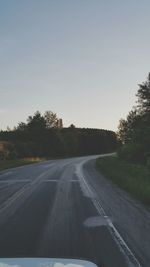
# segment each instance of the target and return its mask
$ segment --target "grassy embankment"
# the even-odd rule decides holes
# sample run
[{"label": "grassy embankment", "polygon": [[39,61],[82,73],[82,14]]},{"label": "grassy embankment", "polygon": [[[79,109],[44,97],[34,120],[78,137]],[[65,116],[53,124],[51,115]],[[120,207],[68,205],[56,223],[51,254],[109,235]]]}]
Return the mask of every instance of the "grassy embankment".
[{"label": "grassy embankment", "polygon": [[12,160],[8,160],[0,161],[0,171],[7,169],[21,166],[29,164],[37,163],[45,160],[46,159],[38,158],[28,158],[26,159],[22,159]]},{"label": "grassy embankment", "polygon": [[140,200],[146,204],[150,204],[150,169],[147,168],[149,167],[133,164],[131,164],[121,160],[116,156],[109,156],[111,157],[100,158],[98,159],[96,164],[97,168],[104,176],[112,181],[116,184],[121,188],[125,190],[133,196]]}]

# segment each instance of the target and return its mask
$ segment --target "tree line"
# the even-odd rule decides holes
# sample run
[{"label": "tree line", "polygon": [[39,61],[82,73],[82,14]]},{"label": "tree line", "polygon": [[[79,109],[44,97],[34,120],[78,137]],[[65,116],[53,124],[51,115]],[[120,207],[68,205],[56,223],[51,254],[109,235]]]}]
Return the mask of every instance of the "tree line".
[{"label": "tree line", "polygon": [[139,84],[139,87],[136,95],[137,99],[136,104],[128,114],[126,119],[122,119],[120,120],[117,134],[119,140],[124,145],[119,149],[118,153],[120,157],[130,162],[135,163],[142,164],[146,164],[150,165],[150,75],[149,73],[147,80],[141,84]]},{"label": "tree line", "polygon": [[116,134],[112,131],[100,129],[81,128],[77,128],[72,124],[68,127],[64,129],[62,119],[58,118],[57,114],[50,111],[46,111],[43,115],[38,111],[34,113],[34,115],[28,117],[26,123],[20,122],[13,130],[1,131],[0,134],[0,159],[9,159],[31,157],[45,157],[49,158],[56,157],[78,156],[83,155],[97,154],[111,152],[115,151],[118,145]]}]

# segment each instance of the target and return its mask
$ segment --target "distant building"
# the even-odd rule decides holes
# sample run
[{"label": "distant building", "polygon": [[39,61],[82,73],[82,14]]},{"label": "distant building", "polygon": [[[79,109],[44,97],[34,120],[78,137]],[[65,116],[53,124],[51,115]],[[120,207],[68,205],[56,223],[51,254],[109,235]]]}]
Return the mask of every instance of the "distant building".
[{"label": "distant building", "polygon": [[57,128],[63,128],[63,120],[61,118],[57,120]]}]

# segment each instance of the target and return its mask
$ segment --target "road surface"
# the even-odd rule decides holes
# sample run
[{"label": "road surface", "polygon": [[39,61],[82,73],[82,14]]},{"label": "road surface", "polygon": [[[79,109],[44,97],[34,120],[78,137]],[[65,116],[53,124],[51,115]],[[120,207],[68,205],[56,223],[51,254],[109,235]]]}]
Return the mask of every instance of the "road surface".
[{"label": "road surface", "polygon": [[100,266],[109,267],[146,267],[150,266],[150,212],[145,208],[109,182],[96,171],[94,166],[97,156],[88,156],[86,157],[74,158],[58,160],[53,160],[7,170],[0,173],[0,257],[54,257],[77,258],[89,260],[94,262]]}]

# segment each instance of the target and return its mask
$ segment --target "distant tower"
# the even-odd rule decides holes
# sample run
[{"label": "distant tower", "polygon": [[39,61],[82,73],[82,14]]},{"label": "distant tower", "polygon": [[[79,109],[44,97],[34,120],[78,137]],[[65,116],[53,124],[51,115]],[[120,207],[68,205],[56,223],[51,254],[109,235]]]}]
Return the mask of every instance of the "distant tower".
[{"label": "distant tower", "polygon": [[149,72],[148,79],[148,85],[150,88],[150,74]]},{"label": "distant tower", "polygon": [[63,128],[63,120],[62,119],[58,119],[57,124],[58,129],[59,128]]}]

